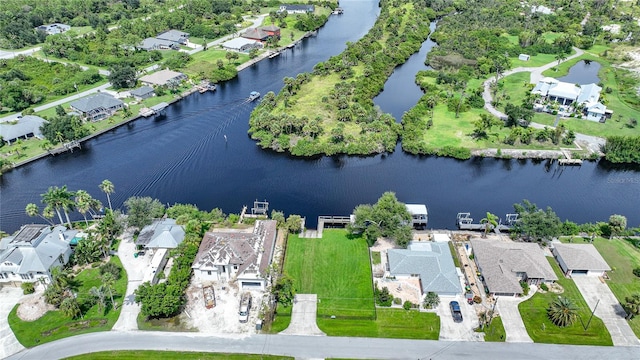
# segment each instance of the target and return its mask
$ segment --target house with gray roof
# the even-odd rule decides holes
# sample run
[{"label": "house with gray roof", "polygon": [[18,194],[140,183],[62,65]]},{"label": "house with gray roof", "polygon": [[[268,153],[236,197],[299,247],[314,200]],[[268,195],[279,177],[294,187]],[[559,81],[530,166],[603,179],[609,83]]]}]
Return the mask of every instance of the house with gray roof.
[{"label": "house with gray roof", "polygon": [[285,4],[280,6],[278,12],[286,12],[289,14],[299,14],[312,13],[316,10],[314,5],[300,4]]},{"label": "house with gray roof", "polygon": [[576,276],[580,275],[597,276],[605,276],[607,271],[612,270],[593,244],[571,244],[553,243],[552,252],[555,258],[559,264],[565,276]]},{"label": "house with gray roof", "polygon": [[187,78],[185,74],[167,69],[164,69],[148,75],[146,75],[140,78],[140,82],[148,86],[156,86],[177,85]]},{"label": "house with gray roof", "polygon": [[38,26],[36,29],[37,30],[45,32],[47,35],[51,35],[60,34],[70,30],[71,26],[66,24],[58,23],[54,23],[52,24],[47,24]]},{"label": "house with gray roof", "polygon": [[241,289],[265,289],[267,283],[268,269],[273,257],[277,228],[277,222],[273,220],[257,220],[252,232],[240,231],[220,231],[206,232],[192,266],[195,278],[201,281],[236,281]]},{"label": "house with gray roof", "polygon": [[179,44],[166,40],[159,39],[155,38],[145,38],[138,46],[139,49],[147,51],[158,50],[179,50]]},{"label": "house with gray roof", "polygon": [[152,97],[154,94],[154,89],[151,87],[146,85],[141,87],[130,91],[130,95],[134,97],[137,100],[143,100]]},{"label": "house with gray roof", "polygon": [[177,247],[184,240],[185,234],[183,226],[177,225],[175,219],[163,219],[161,220],[157,220],[142,229],[136,241],[136,246],[151,249],[172,249]]},{"label": "house with gray roof", "polygon": [[168,41],[178,45],[185,45],[188,43],[189,33],[184,32],[177,30],[172,29],[172,30],[167,31],[156,36],[156,39]]},{"label": "house with gray roof", "polygon": [[222,46],[224,49],[241,52],[248,52],[255,48],[258,49],[262,48],[263,44],[259,41],[254,40],[241,37],[236,38],[232,39],[223,43]]},{"label": "house with gray roof", "polygon": [[9,283],[43,281],[47,283],[51,282],[51,270],[55,267],[62,266],[67,263],[72,252],[70,242],[79,231],[68,230],[63,226],[52,227],[41,224],[23,225],[14,235],[3,238],[0,242],[0,283]]},{"label": "house with gray roof", "polygon": [[95,121],[101,120],[110,117],[117,111],[124,108],[124,103],[120,100],[106,93],[100,92],[77,100],[70,103],[71,109],[81,114],[86,120]]},{"label": "house with gray roof", "polygon": [[21,138],[27,139],[31,137],[41,138],[42,140],[43,136],[40,129],[42,125],[49,122],[39,116],[31,115],[26,115],[13,121],[0,123],[0,137],[9,144]]},{"label": "house with gray roof", "polygon": [[421,288],[421,294],[424,295],[429,292],[434,292],[440,295],[457,295],[462,293],[461,282],[454,264],[449,247],[448,242],[411,242],[407,249],[391,249],[387,251],[388,265],[389,266],[388,275],[398,278],[409,277],[419,277]]},{"label": "house with gray roof", "polygon": [[478,268],[482,275],[484,284],[489,293],[495,296],[517,296],[522,294],[523,290],[520,281],[525,281],[530,285],[552,282],[558,279],[543,251],[537,243],[527,243],[507,241],[501,241],[482,239],[471,239],[471,246],[473,255]]}]

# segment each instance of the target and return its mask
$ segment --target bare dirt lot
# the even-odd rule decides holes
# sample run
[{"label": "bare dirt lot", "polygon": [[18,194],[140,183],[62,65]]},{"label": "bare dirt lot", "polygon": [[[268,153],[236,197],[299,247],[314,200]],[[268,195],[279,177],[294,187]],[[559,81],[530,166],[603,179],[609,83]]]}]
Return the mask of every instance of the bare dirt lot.
[{"label": "bare dirt lot", "polygon": [[55,310],[55,306],[45,303],[43,295],[44,289],[44,285],[36,285],[36,292],[32,294],[23,296],[20,301],[20,305],[17,310],[17,315],[21,320],[26,321],[33,321],[43,316],[46,312],[51,310]]}]

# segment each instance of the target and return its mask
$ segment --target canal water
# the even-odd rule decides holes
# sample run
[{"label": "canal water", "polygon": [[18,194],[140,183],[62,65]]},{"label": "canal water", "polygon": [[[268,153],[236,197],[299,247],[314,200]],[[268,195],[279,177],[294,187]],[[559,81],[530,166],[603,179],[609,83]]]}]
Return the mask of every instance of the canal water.
[{"label": "canal water", "polygon": [[[29,202],[40,203],[41,195],[48,187],[66,185],[72,190],[84,189],[107,204],[98,186],[103,179],[110,179],[116,187],[111,201],[118,208],[129,196],[151,196],[165,203],[190,203],[207,210],[217,207],[228,213],[239,213],[243,205],[251,205],[254,200],[268,200],[271,208],[306,216],[309,228],[315,226],[317,215],[347,215],[359,203],[373,203],[385,191],[394,191],[402,202],[427,204],[429,211],[429,228],[454,228],[456,212],[467,211],[479,220],[487,210],[502,216],[513,210],[513,204],[527,198],[543,207],[550,206],[564,219],[568,218],[578,222],[605,220],[613,213],[626,214],[632,227],[640,224],[637,206],[640,201],[640,171],[587,162],[580,167],[560,167],[548,161],[477,159],[462,161],[447,158],[411,156],[402,152],[399,145],[394,153],[367,157],[336,156],[302,159],[260,149],[247,135],[249,115],[255,104],[244,102],[251,91],[279,91],[284,77],[311,70],[316,63],[341,52],[347,41],[355,41],[368,31],[378,14],[377,1],[341,0],[345,15],[332,17],[319,33],[278,57],[262,61],[239,74],[238,78],[220,85],[215,93],[195,94],[168,108],[166,116],[138,120],[87,142],[80,151],[47,158],[17,169],[0,177],[0,229],[10,233],[23,224],[39,221],[25,216],[24,209]],[[413,100],[401,103],[394,97],[379,96],[375,101],[383,110],[399,116],[418,100],[420,91],[414,84],[415,73],[424,67],[424,54],[404,65],[394,73],[392,80],[399,85],[392,91]]]}]

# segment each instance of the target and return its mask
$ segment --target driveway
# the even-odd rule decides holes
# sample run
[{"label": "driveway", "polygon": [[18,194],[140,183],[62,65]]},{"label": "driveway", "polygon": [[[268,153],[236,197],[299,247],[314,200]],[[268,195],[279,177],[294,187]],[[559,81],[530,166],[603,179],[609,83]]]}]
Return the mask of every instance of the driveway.
[{"label": "driveway", "polygon": [[4,286],[0,291],[0,359],[3,359],[24,349],[24,348],[18,341],[9,326],[8,321],[8,315],[22,296],[22,289],[18,287]]},{"label": "driveway", "polygon": [[[440,317],[440,329],[439,340],[452,341],[483,341],[482,334],[473,331],[479,326],[478,317],[475,312],[474,306],[468,304],[461,296],[440,296],[440,305],[435,310]],[[454,322],[449,304],[450,301],[459,301],[463,319],[461,323]]]},{"label": "driveway", "polygon": [[503,323],[506,334],[506,342],[519,342],[532,343],[533,341],[529,336],[525,327],[518,309],[518,305],[523,299],[507,297],[499,297],[497,301],[497,308]]},{"label": "driveway", "polygon": [[577,286],[582,295],[591,309],[595,307],[599,300],[600,301],[596,310],[595,315],[602,319],[604,323],[611,335],[614,346],[639,346],[640,342],[633,332],[625,318],[626,314],[624,310],[608,286],[601,281],[599,277],[587,276],[573,276],[572,278]]},{"label": "driveway", "polygon": [[283,331],[279,334],[290,335],[309,335],[322,336],[327,335],[318,328],[316,323],[317,303],[317,294],[296,294],[294,300],[290,325]]}]

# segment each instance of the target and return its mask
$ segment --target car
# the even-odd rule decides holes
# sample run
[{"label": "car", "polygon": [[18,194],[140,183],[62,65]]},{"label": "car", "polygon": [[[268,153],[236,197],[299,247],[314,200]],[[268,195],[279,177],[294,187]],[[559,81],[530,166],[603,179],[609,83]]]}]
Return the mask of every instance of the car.
[{"label": "car", "polygon": [[244,323],[248,322],[249,314],[252,304],[252,297],[250,293],[246,292],[241,296],[241,297],[239,309],[239,321],[240,323]]},{"label": "car", "polygon": [[456,301],[451,301],[449,304],[454,322],[461,322],[463,321],[463,317],[461,311],[459,303]]}]

